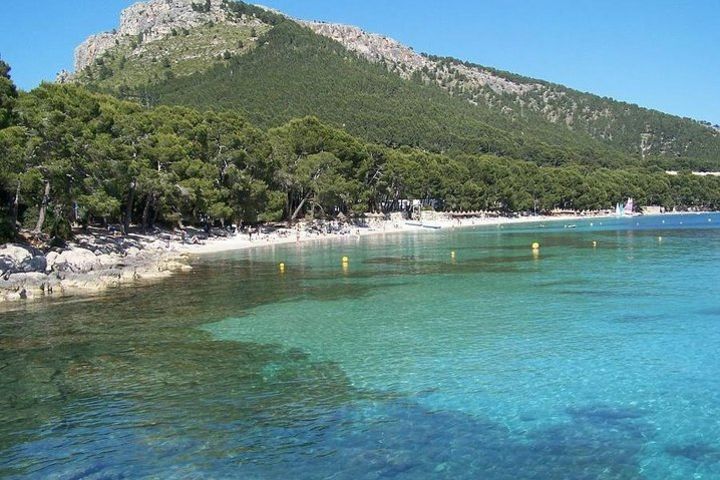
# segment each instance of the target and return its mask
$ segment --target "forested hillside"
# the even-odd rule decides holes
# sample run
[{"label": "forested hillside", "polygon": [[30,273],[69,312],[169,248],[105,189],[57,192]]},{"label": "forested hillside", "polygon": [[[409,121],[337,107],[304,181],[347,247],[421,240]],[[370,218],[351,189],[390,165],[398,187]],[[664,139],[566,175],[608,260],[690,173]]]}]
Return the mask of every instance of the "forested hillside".
[{"label": "forested hillside", "polygon": [[533,161],[542,164],[561,164],[572,162],[611,166],[619,166],[633,161],[629,157],[585,135],[574,135],[552,124],[510,121],[487,108],[472,105],[462,99],[452,97],[437,87],[408,81],[390,73],[381,65],[373,64],[349,52],[336,42],[317,35],[289,20],[269,31],[260,46],[245,55],[234,57],[206,72],[158,83],[145,89],[151,98],[160,103],[191,105],[198,108],[216,108],[239,109],[255,122],[266,127],[278,125],[293,117],[312,115],[369,140],[391,146],[409,145],[437,152],[457,151],[472,153],[490,153]]},{"label": "forested hillside", "polygon": [[[720,170],[720,138],[717,130],[699,122],[572,90],[565,87],[451,59],[418,54],[392,40],[350,27],[296,21],[238,2],[214,1],[193,8],[192,27],[173,28],[173,22],[187,22],[187,0],[172,0],[165,31],[154,26],[152,41],[129,35],[112,37],[117,45],[108,47],[76,75],[74,79],[96,90],[151,104],[186,105],[201,109],[226,109],[239,111],[262,128],[277,126],[294,117],[311,115],[369,141],[395,147],[405,145],[440,153],[488,153],[550,165],[574,163],[612,168],[654,165],[668,169]],[[201,9],[215,15],[203,20]],[[180,12],[172,19],[173,8]]]},{"label": "forested hillside", "polygon": [[149,108],[72,85],[43,85],[29,93],[18,93],[9,76],[9,67],[0,62],[0,197],[2,201],[2,238],[11,238],[19,228],[63,238],[71,235],[70,224],[122,224],[126,229],[132,224],[146,229],[158,225],[217,225],[293,219],[308,216],[360,215],[369,211],[391,211],[399,208],[401,199],[436,200],[440,210],[547,211],[557,208],[583,210],[606,208],[633,195],[641,205],[656,204],[668,207],[720,209],[720,178],[686,175],[670,176],[657,169],[609,169],[578,165],[555,167],[490,155],[459,154],[450,156],[410,147],[393,148],[368,142],[311,117],[292,119],[278,128],[260,129],[237,113],[166,106]]}]

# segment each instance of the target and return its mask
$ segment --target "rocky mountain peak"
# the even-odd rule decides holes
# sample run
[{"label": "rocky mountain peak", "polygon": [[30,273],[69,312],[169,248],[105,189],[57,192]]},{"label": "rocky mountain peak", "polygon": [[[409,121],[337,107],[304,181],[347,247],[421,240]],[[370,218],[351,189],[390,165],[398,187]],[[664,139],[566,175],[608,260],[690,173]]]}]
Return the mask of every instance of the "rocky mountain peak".
[{"label": "rocky mountain peak", "polygon": [[127,35],[132,36],[143,35],[145,41],[151,41],[165,36],[171,33],[172,29],[187,28],[192,28],[209,21],[222,22],[229,20],[228,13],[222,0],[152,0],[145,3],[138,3],[124,10],[121,15],[121,22],[117,33],[122,36]]},{"label": "rocky mountain peak", "polygon": [[190,29],[211,22],[233,22],[237,20],[226,10],[226,0],[152,0],[135,4],[122,11],[119,27],[112,32],[101,33],[90,37],[75,49],[75,71],[78,72],[92,63],[104,53],[126,39],[133,38],[144,44],[163,38],[175,30]]}]

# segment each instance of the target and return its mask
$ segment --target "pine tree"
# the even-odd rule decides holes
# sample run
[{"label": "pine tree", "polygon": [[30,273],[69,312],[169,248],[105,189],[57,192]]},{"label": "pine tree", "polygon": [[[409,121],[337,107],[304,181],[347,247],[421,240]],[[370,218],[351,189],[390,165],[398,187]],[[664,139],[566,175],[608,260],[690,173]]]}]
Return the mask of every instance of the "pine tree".
[{"label": "pine tree", "polygon": [[0,59],[0,129],[10,126],[14,120],[14,109],[18,96],[17,89],[10,76],[11,67],[5,62]]}]

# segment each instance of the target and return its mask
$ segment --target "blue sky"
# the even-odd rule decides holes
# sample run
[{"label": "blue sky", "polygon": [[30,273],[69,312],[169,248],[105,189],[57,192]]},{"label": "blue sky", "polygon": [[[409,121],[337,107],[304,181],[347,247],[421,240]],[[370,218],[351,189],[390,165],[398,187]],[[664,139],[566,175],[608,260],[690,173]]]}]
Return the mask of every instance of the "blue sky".
[{"label": "blue sky", "polygon": [[[262,0],[263,4],[276,8],[296,17],[353,24],[370,31],[386,34],[423,52],[452,56],[489,66],[559,83],[575,88],[680,115],[720,123],[720,1],[716,0],[559,0],[553,1],[521,0],[392,0],[341,1],[337,0]],[[131,0],[23,0],[3,2],[0,20],[0,56],[12,65],[14,79],[23,89],[30,89],[44,79],[52,80],[59,69],[72,67],[73,48],[90,34],[117,26],[120,10],[135,2]]]}]

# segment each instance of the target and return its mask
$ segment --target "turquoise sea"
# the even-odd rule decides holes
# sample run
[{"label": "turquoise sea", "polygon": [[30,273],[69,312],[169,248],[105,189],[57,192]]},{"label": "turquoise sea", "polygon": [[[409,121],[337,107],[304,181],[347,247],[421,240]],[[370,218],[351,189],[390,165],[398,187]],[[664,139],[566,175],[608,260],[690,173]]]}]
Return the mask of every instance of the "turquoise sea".
[{"label": "turquoise sea", "polygon": [[[386,235],[219,254],[198,260],[194,269],[159,284],[120,289],[92,299],[69,299],[36,303],[0,313],[0,478],[63,479],[674,479],[720,479],[720,214],[583,220],[570,229],[563,222]],[[533,241],[542,244],[538,255],[529,249]]]}]

